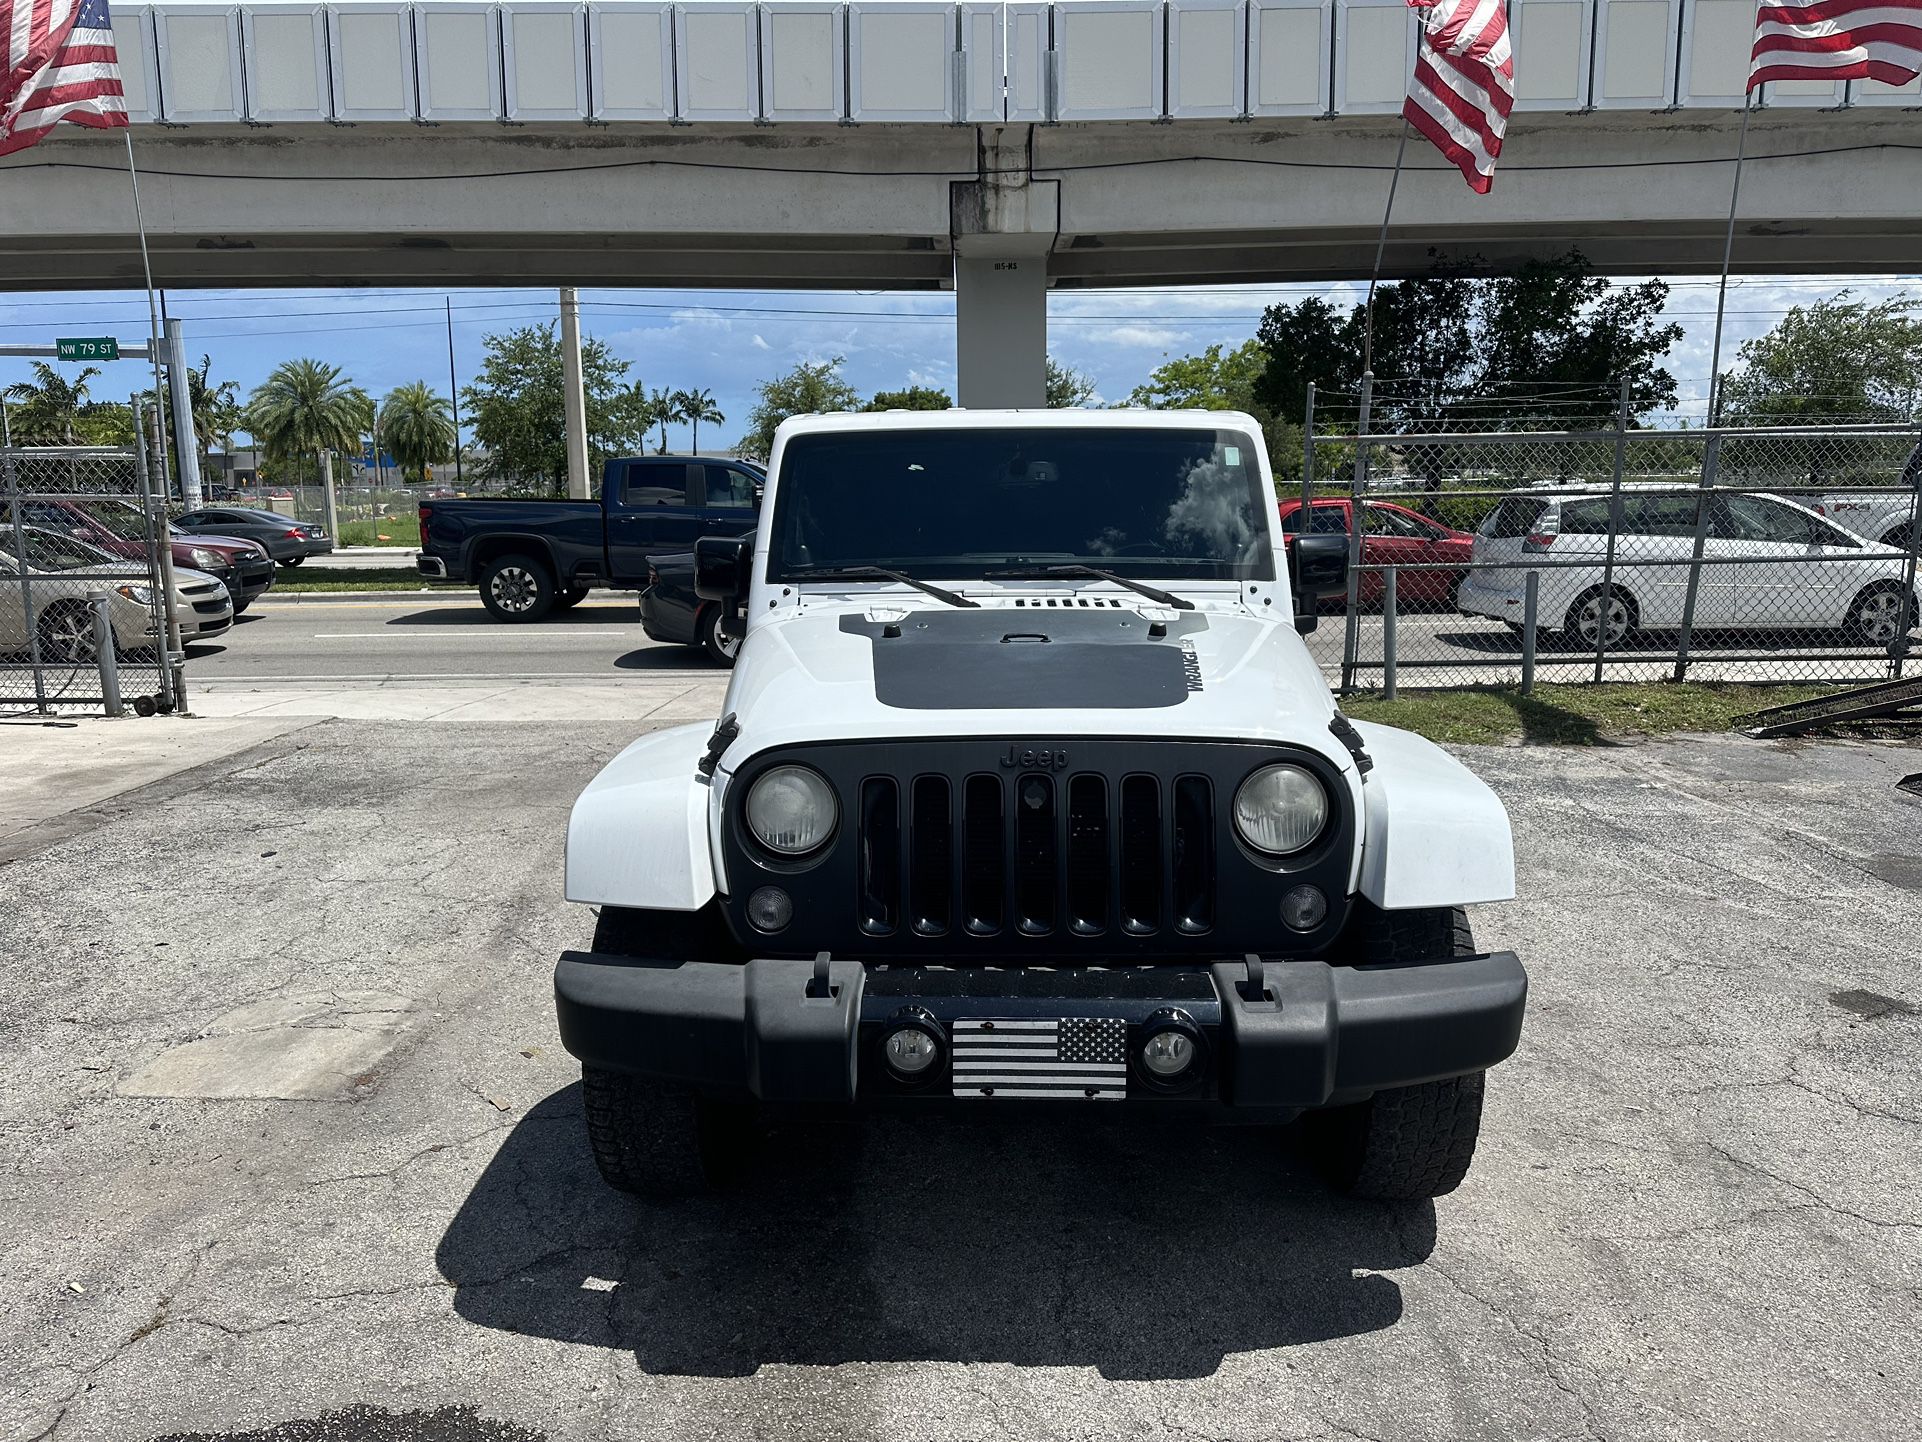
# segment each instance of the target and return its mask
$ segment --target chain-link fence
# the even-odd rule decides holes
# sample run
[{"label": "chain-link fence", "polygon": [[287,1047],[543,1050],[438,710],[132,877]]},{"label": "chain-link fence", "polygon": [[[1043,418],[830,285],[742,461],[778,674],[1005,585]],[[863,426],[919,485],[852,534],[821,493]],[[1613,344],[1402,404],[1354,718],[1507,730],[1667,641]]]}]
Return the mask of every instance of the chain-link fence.
[{"label": "chain-link fence", "polygon": [[1346,534],[1352,566],[1348,596],[1328,607],[1344,617],[1308,639],[1341,689],[1655,679],[1845,682],[1902,677],[1918,616],[1917,563],[1922,454],[1914,426],[1806,426],[1778,429],[1636,429],[1622,412],[1611,425],[1590,420],[1557,430],[1535,417],[1527,430],[1421,428],[1393,435],[1309,434],[1301,495],[1283,496],[1284,530]]},{"label": "chain-link fence", "polygon": [[163,510],[147,482],[143,456],[132,450],[94,448],[0,449],[0,712],[138,709],[142,714],[175,709],[182,701],[179,633],[214,635],[231,623],[231,601],[222,582],[189,569],[174,573]]}]

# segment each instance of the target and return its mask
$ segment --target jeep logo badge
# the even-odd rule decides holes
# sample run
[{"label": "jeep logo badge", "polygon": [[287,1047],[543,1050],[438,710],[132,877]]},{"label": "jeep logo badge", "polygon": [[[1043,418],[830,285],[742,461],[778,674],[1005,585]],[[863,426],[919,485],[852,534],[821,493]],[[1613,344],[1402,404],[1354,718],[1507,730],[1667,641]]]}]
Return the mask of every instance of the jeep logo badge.
[{"label": "jeep logo badge", "polygon": [[1031,769],[1058,770],[1068,766],[1068,752],[1063,748],[1031,747],[1022,747],[1010,745],[1007,751],[1000,759],[1000,766],[1006,769]]}]

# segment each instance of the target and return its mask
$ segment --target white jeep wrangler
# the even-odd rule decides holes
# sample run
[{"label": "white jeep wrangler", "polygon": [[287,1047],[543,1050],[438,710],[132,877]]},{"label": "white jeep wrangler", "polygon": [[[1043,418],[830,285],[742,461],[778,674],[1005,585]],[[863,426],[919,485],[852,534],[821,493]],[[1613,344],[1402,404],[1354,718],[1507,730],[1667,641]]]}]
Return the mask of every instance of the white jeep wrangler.
[{"label": "white jeep wrangler", "polygon": [[601,908],[592,951],[565,953],[555,975],[561,1037],[582,1066],[588,1133],[602,1176],[625,1191],[680,1193],[720,1181],[743,1161],[761,1107],[1036,1109],[1116,1102],[1129,1111],[1285,1123],[1306,1112],[1335,1182],[1363,1196],[1412,1200],[1451,1191],[1467,1172],[1477,1136],[1485,1071],[1516,1048],[1528,981],[1513,953],[1476,953],[1462,907],[1513,896],[1510,825],[1498,799],[1453,758],[1415,735],[1344,719],[1298,633],[1313,629],[1316,597],[1344,589],[1346,537],[1301,536],[1286,557],[1262,435],[1250,416],[1215,412],[951,412],[796,417],[778,430],[759,534],[698,542],[697,589],[735,607],[744,638],[720,722],[650,733],[611,762],[575,803],[567,839],[566,896]]}]

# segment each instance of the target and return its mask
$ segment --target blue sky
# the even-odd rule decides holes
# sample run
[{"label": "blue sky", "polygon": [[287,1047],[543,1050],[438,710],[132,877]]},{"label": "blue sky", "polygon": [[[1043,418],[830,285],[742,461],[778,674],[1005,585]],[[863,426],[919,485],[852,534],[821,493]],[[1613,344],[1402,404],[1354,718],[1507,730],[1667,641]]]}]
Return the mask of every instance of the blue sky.
[{"label": "blue sky", "polygon": [[[583,289],[583,329],[605,341],[649,387],[710,388],[728,421],[702,445],[729,444],[742,432],[757,382],[803,361],[846,356],[845,376],[862,395],[916,383],[954,390],[953,303],[946,294],[812,291],[682,291]],[[233,378],[249,391],[281,360],[308,355],[338,365],[373,395],[418,378],[445,389],[448,363],[444,296],[453,300],[456,365],[463,386],[474,376],[486,334],[557,317],[558,295],[551,287],[508,290],[288,290],[171,292],[168,310],[183,321],[191,360],[211,353],[216,378]],[[1101,401],[1119,401],[1165,358],[1252,337],[1264,305],[1319,293],[1341,303],[1359,299],[1361,286],[1299,284],[1059,292],[1050,299],[1050,346],[1056,358],[1094,376]],[[0,294],[0,343],[48,343],[61,336],[114,335],[131,344],[147,335],[145,292],[79,292],[68,294]],[[1731,284],[1725,358],[1745,339],[1765,332],[1788,309],[1850,288],[1875,300],[1906,289],[1899,277],[1739,278]],[[1712,277],[1674,280],[1668,310],[1687,332],[1668,362],[1682,383],[1682,413],[1699,415],[1706,390],[1715,297]],[[141,385],[141,362],[121,361],[93,384],[96,397],[116,399]],[[27,376],[27,361],[0,356],[0,387]],[[685,445],[685,428],[674,428],[671,443]],[[1906,288],[1922,298],[1922,282]]]}]

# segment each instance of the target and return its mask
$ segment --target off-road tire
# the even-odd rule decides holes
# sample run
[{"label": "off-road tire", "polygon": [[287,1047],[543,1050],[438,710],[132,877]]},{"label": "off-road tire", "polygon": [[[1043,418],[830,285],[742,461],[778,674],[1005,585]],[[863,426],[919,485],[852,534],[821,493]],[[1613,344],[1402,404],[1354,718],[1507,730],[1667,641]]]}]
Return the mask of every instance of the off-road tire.
[{"label": "off-road tire", "polygon": [[723,605],[716,603],[703,608],[697,618],[698,644],[710,661],[719,666],[731,668],[739,651],[739,639],[726,637],[721,628],[728,612]]},{"label": "off-road tire", "polygon": [[[1319,1162],[1334,1185],[1361,1198],[1400,1202],[1429,1199],[1454,1191],[1469,1171],[1478,1137],[1486,1073],[1478,1071],[1454,1078],[1384,1090],[1364,1102],[1316,1113],[1307,1118],[1311,1141]],[[1385,912],[1360,901],[1344,938],[1346,953],[1357,962],[1414,961],[1475,953],[1471,929],[1461,907]]]},{"label": "off-road tire", "polygon": [[531,622],[544,618],[554,606],[555,590],[553,578],[545,563],[535,557],[517,553],[497,557],[483,568],[478,579],[478,590],[484,606],[499,620],[511,622]]},{"label": "off-road tire", "polygon": [[586,1128],[597,1169],[608,1186],[627,1193],[661,1199],[696,1195],[738,1179],[751,1153],[755,1128],[751,1110],[744,1105],[714,1101],[660,1080],[582,1066],[583,1103]]}]

